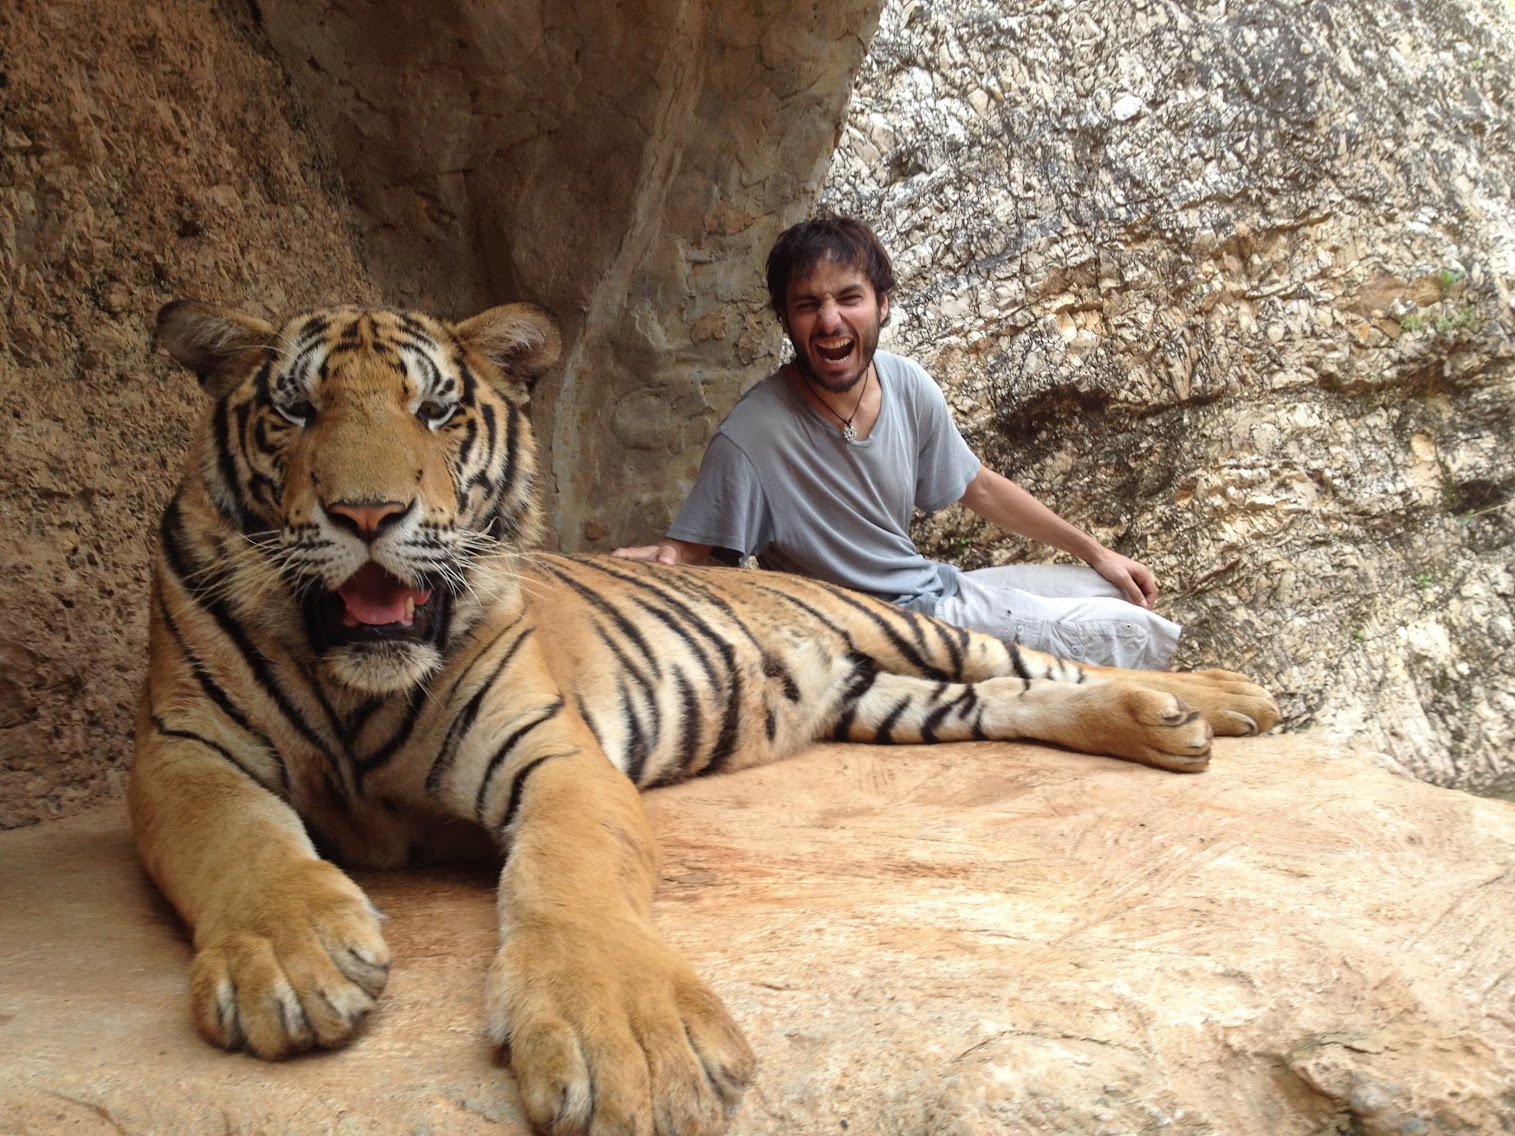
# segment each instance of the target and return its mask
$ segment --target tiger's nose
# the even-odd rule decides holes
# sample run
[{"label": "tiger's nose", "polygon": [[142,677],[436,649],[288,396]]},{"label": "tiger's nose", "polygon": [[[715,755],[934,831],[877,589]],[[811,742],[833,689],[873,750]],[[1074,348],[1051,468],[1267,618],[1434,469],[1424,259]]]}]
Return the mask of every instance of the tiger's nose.
[{"label": "tiger's nose", "polygon": [[336,524],[351,531],[366,541],[372,541],[388,526],[408,511],[408,506],[403,503],[390,501],[380,502],[358,502],[342,501],[326,504],[326,510]]}]

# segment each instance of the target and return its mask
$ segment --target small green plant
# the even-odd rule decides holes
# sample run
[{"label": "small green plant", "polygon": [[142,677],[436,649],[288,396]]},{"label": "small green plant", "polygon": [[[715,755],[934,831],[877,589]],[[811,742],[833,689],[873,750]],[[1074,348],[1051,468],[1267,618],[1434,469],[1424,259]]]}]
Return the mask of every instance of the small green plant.
[{"label": "small green plant", "polygon": [[1436,275],[1443,299],[1447,297],[1455,285],[1467,277],[1465,271],[1443,267],[1438,269]]},{"label": "small green plant", "polygon": [[1361,643],[1366,642],[1366,633],[1363,627],[1359,626],[1352,629],[1352,638],[1354,642]]},{"label": "small green plant", "polygon": [[1409,313],[1399,321],[1402,330],[1413,333],[1430,330],[1436,333],[1445,334],[1459,330],[1477,328],[1480,322],[1476,308],[1464,305],[1449,312],[1431,312],[1425,311]]},{"label": "small green plant", "polygon": [[1412,582],[1417,589],[1424,591],[1434,586],[1436,581],[1436,574],[1432,571],[1424,571],[1416,574],[1412,578]]}]

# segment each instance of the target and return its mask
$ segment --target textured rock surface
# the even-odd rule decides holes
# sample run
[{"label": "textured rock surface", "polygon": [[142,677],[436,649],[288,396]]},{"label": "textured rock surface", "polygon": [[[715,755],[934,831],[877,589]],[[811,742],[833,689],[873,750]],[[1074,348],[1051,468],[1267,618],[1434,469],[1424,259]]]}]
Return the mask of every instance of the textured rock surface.
[{"label": "textured rock surface", "polygon": [[[790,762],[649,795],[664,854],[659,923],[734,1009],[763,1064],[733,1131],[742,1136],[838,1133],[1270,1136],[1495,1134],[1515,1123],[1515,807],[1389,775],[1356,755],[1271,736],[1219,745],[1213,771],[1193,778],[1032,746],[827,747]],[[210,1050],[191,1033],[185,1007],[186,944],[173,917],[136,872],[122,816],[114,811],[0,835],[0,1130],[27,1134],[229,1130],[272,1133],[521,1132],[511,1087],[479,1033],[481,979],[494,934],[490,882],[484,874],[396,873],[362,878],[391,917],[386,930],[398,960],[383,1005],[365,1035],[347,1051],[271,1065]]]},{"label": "textured rock surface", "polygon": [[[1389,751],[1425,778],[1489,792],[1515,792],[1515,362],[1515,213],[1511,207],[1515,10],[1498,0],[1360,5],[1105,3],[890,2],[863,69],[824,197],[838,208],[876,219],[903,272],[894,344],[927,362],[947,388],[972,445],[988,460],[1115,546],[1152,564],[1166,588],[1165,610],[1189,626],[1180,661],[1215,660],[1256,674],[1279,695],[1288,722]],[[974,567],[1039,553],[985,535],[957,510],[921,528],[936,552]]]},{"label": "textured rock surface", "polygon": [[527,299],[547,305],[565,321],[565,363],[539,387],[534,417],[549,476],[548,509],[563,548],[607,551],[641,533],[651,516],[666,516],[682,500],[713,426],[733,401],[753,360],[777,345],[756,268],[777,233],[813,202],[835,145],[851,85],[877,18],[878,2],[721,4],[715,0],[638,0],[613,6],[462,1],[444,8],[365,0],[313,5],[297,0],[266,0],[260,5],[269,35],[333,142],[377,276],[389,297],[444,314],[469,314],[494,301]]},{"label": "textured rock surface", "polygon": [[191,376],[149,351],[155,309],[177,295],[224,299],[271,313],[338,295],[373,298],[343,222],[336,169],[304,129],[305,116],[243,8],[168,0],[151,4],[6,3],[0,11],[0,454],[0,827],[76,809],[118,788],[144,666],[149,544],[202,400]]}]

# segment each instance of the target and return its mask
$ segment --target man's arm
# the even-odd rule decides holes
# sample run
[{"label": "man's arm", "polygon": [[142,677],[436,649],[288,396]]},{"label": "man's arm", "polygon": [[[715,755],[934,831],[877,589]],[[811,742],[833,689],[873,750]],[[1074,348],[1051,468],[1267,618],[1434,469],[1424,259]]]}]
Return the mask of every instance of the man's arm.
[{"label": "man's arm", "polygon": [[964,506],[1001,528],[1043,543],[1079,558],[1122,591],[1129,602],[1149,609],[1158,591],[1155,577],[1146,565],[1108,549],[1092,536],[1066,521],[1017,484],[981,465],[960,499]]},{"label": "man's arm", "polygon": [[712,546],[693,543],[666,537],[659,545],[616,548],[613,552],[613,556],[630,559],[649,560],[670,565],[702,563],[711,550]]}]

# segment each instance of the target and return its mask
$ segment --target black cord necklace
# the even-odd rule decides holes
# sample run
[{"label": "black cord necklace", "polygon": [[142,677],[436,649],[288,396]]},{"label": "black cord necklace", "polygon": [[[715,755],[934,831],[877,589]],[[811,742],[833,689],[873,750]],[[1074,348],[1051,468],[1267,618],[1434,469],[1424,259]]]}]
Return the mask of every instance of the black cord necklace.
[{"label": "black cord necklace", "polygon": [[848,443],[856,443],[860,438],[852,423],[859,410],[868,385],[868,380],[874,371],[871,363],[865,372],[859,397],[851,415],[844,418],[823,399],[814,384],[801,368],[796,367],[820,405],[841,423],[843,436]]}]

